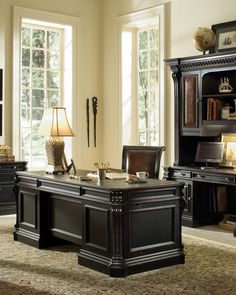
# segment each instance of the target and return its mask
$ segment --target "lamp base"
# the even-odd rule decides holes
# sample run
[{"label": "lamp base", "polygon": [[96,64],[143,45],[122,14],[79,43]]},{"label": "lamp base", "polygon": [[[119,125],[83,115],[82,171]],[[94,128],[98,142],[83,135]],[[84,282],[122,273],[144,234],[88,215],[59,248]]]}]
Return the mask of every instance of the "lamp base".
[{"label": "lamp base", "polygon": [[47,157],[48,159],[48,164],[46,169],[46,173],[54,174],[63,173],[65,172],[65,170],[62,163],[62,159],[64,154],[64,142],[62,138],[56,137],[52,137],[48,139],[45,144]]}]

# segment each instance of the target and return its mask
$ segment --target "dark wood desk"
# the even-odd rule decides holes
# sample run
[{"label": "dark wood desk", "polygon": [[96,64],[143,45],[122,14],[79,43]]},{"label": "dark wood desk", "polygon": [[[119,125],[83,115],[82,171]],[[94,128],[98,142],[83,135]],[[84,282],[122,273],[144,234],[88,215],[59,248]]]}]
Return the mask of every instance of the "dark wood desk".
[{"label": "dark wood desk", "polygon": [[69,175],[50,175],[38,172],[31,173],[23,172],[17,172],[16,192],[17,200],[17,220],[14,235],[14,239],[38,248],[43,248],[58,244],[63,240],[71,242],[79,245],[78,263],[82,265],[102,272],[114,277],[121,277],[140,272],[176,264],[184,263],[184,255],[181,237],[181,215],[183,208],[182,185],[177,182],[149,179],[147,183],[137,184],[130,184],[120,180],[106,180],[100,184],[95,181],[80,181],[76,179],[70,179]]},{"label": "dark wood desk", "polygon": [[[233,169],[211,168],[202,169],[199,167],[181,166],[164,167],[164,179],[177,181],[184,184],[183,193],[186,204],[183,215],[183,225],[193,227],[210,224],[218,223],[222,218],[222,212],[217,211],[217,194],[216,196],[217,187],[221,187],[225,186],[226,188],[228,200],[228,206],[227,211],[232,214],[236,215],[236,173]],[[236,229],[234,229],[234,236],[236,236]]]}]

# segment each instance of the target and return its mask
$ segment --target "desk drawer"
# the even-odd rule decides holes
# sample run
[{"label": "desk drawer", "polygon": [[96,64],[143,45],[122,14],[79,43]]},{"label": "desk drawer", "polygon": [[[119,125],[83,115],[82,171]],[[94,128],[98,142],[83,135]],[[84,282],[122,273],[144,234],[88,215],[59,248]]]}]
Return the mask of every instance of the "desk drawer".
[{"label": "desk drawer", "polygon": [[13,202],[17,201],[15,200],[15,196],[12,190],[13,188],[13,186],[11,185],[2,185],[0,188],[0,204],[3,203]]},{"label": "desk drawer", "polygon": [[10,171],[4,171],[6,172],[0,171],[0,184],[3,183],[14,183],[15,175],[15,173]]},{"label": "desk drawer", "polygon": [[175,170],[174,168],[173,172],[173,176],[177,178],[179,177],[180,178],[191,178],[191,171],[183,170]]},{"label": "desk drawer", "polygon": [[207,181],[214,183],[231,184],[235,184],[236,182],[236,177],[229,175],[209,175],[204,173],[198,172],[200,173],[193,173],[192,175],[193,179],[197,179],[201,181],[204,181],[209,182]]},{"label": "desk drawer", "polygon": [[14,171],[18,170],[16,171],[21,171],[25,170],[25,165],[23,164],[21,164],[13,162],[11,163],[0,163],[0,170],[5,170]]}]

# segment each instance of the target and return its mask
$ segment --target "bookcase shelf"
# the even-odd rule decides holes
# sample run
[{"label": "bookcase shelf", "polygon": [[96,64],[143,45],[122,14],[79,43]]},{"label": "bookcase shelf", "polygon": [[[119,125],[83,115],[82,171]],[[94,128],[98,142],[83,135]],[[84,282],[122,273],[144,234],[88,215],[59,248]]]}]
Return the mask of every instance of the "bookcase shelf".
[{"label": "bookcase shelf", "polygon": [[236,125],[236,119],[232,119],[230,120],[203,120],[203,125]]},{"label": "bookcase shelf", "polygon": [[217,94],[208,94],[202,95],[202,98],[217,98],[221,99],[228,98],[236,98],[236,93],[219,93]]}]

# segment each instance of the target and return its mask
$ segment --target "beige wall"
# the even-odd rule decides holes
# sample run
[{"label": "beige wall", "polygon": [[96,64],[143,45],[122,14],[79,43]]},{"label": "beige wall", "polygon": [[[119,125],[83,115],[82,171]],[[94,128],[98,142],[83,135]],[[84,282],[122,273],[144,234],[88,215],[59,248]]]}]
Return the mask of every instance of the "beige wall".
[{"label": "beige wall", "polygon": [[[5,143],[11,146],[12,142],[12,32],[13,19],[12,6],[18,6],[75,16],[81,18],[81,26],[79,42],[78,78],[79,94],[77,99],[78,127],[78,134],[74,140],[77,146],[78,157],[77,168],[92,168],[94,161],[110,161],[113,167],[119,167],[121,151],[117,145],[117,121],[116,117],[117,111],[116,64],[117,36],[116,17],[122,15],[148,8],[165,3],[166,7],[166,58],[202,54],[194,48],[192,37],[193,33],[200,25],[209,27],[213,24],[234,20],[235,16],[236,4],[235,0],[227,0],[223,2],[219,0],[173,0],[169,1],[151,0],[42,0],[0,0],[0,67],[4,67],[5,109]],[[85,105],[86,97],[97,96],[99,100],[98,109],[98,125],[97,148],[91,147],[87,149],[86,130],[86,118]],[[166,73],[166,99],[167,103],[166,116],[166,126],[165,143],[167,147],[167,163],[171,164],[173,160],[173,136],[174,132],[173,115],[173,89],[169,69]]]},{"label": "beige wall", "polygon": [[[116,23],[116,17],[122,15],[159,5],[165,3],[166,9],[166,58],[196,55],[202,54],[195,49],[192,38],[194,31],[200,26],[211,27],[212,24],[235,20],[236,3],[235,0],[227,0],[223,2],[220,0],[174,0],[167,1],[153,0],[118,0],[103,0],[104,5],[103,14],[104,58],[104,72],[103,91],[104,107],[103,134],[104,138],[103,155],[103,159],[111,161],[113,166],[120,166],[120,160],[121,152],[117,146],[117,128],[116,115],[117,111],[116,107],[117,103],[116,98],[116,52],[117,46]],[[166,155],[166,164],[172,164],[174,150],[173,141],[174,135],[173,108],[173,86],[169,69],[166,69],[166,125],[165,144],[167,148]]]},{"label": "beige wall", "polygon": [[[80,168],[93,167],[94,160],[100,159],[102,140],[102,131],[101,127],[102,113],[102,76],[101,72],[102,68],[102,48],[101,33],[102,25],[101,17],[102,9],[101,0],[42,0],[38,1],[34,0],[0,0],[0,67],[4,69],[4,87],[5,109],[5,143],[12,146],[12,78],[13,74],[12,71],[13,63],[12,52],[13,10],[13,6],[17,6],[73,16],[80,18],[79,54],[77,69],[78,77],[78,97],[75,98],[77,107],[78,127],[78,134],[73,140],[76,144],[76,150],[78,154],[78,161],[75,165]],[[97,148],[91,147],[87,149],[86,126],[86,97],[97,96],[99,100],[98,111],[98,125]]]}]

